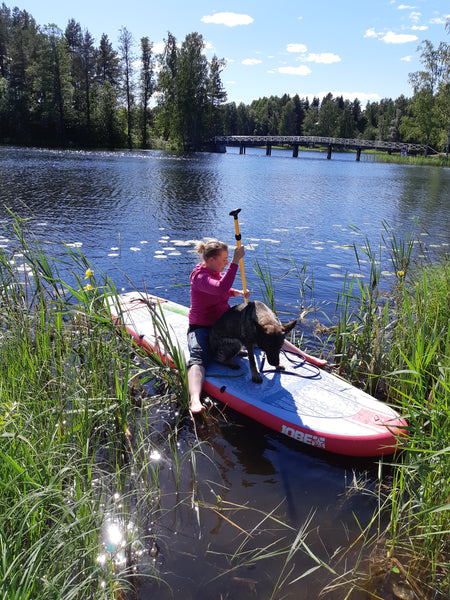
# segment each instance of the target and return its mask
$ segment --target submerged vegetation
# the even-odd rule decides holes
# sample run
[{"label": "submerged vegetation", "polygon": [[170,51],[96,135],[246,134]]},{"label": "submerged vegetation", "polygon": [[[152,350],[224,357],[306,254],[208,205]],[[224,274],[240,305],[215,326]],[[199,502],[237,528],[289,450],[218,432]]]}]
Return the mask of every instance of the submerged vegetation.
[{"label": "submerged vegetation", "polygon": [[[10,233],[18,243],[13,257],[0,250],[1,337],[0,342],[0,458],[0,598],[9,600],[66,598],[107,599],[139,598],[139,588],[149,582],[165,590],[160,553],[165,541],[156,524],[159,519],[180,520],[199,530],[205,515],[211,514],[235,531],[234,550],[204,550],[222,565],[209,579],[221,578],[225,587],[245,579],[229,576],[263,564],[276,564],[277,577],[263,581],[265,598],[280,599],[318,572],[328,574],[321,594],[333,598],[382,598],[387,590],[397,589],[398,597],[444,600],[449,594],[450,466],[449,412],[450,364],[450,263],[447,255],[430,264],[415,264],[413,237],[395,235],[386,224],[383,245],[387,247],[396,283],[388,294],[381,286],[383,256],[368,245],[355,249],[357,261],[368,260],[370,277],[368,285],[357,278],[348,278],[336,307],[336,320],[323,331],[327,352],[331,347],[337,371],[396,406],[408,420],[408,436],[390,465],[379,463],[378,486],[365,491],[374,498],[376,509],[369,523],[359,523],[361,534],[347,549],[329,549],[325,561],[313,541],[314,513],[308,514],[298,532],[284,522],[276,506],[269,515],[225,500],[210,461],[192,423],[189,436],[182,420],[187,401],[185,364],[179,355],[176,370],[143,355],[109,318],[104,297],[116,294],[112,280],[98,272],[77,249],[66,247],[64,259],[51,259],[27,230],[26,222],[14,217]],[[303,315],[311,310],[312,285],[306,267],[293,264],[289,276],[299,277]],[[268,302],[274,302],[276,283],[264,263],[255,266]],[[172,500],[163,500],[168,483],[161,478],[161,452],[170,465]],[[305,554],[312,565],[302,573],[293,569],[297,553]],[[170,345],[164,322],[155,315],[162,342]],[[245,577],[246,588],[257,598],[259,581]],[[210,464],[211,476],[199,479],[199,463]],[[364,489],[364,482],[353,481],[352,487]]]}]

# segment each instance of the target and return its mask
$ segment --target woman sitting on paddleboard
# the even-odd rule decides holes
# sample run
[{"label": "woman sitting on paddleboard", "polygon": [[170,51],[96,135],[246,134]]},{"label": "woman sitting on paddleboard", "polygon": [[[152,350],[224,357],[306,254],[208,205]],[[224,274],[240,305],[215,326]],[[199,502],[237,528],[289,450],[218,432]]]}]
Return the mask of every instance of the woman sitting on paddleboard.
[{"label": "woman sitting on paddleboard", "polygon": [[195,248],[203,261],[195,267],[190,276],[191,290],[190,288],[191,302],[189,313],[188,343],[190,355],[188,363],[188,377],[190,400],[190,410],[194,413],[198,413],[205,409],[201,402],[201,393],[205,375],[205,369],[210,361],[209,342],[209,336],[210,328],[229,307],[228,301],[230,297],[241,296],[248,297],[250,293],[232,288],[240,260],[245,254],[244,246],[235,249],[232,260],[227,269],[223,272],[228,263],[228,246],[223,242],[213,239],[205,243],[200,241]]}]

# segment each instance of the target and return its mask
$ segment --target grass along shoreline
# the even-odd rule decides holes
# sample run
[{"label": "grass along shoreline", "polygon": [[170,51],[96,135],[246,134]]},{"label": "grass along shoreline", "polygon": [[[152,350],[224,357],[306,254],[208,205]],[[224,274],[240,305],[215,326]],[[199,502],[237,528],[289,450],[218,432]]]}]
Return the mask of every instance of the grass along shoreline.
[{"label": "grass along shoreline", "polygon": [[[201,443],[180,451],[176,416],[159,434],[160,425],[144,421],[138,405],[152,401],[169,405],[175,397],[186,403],[185,375],[141,359],[127,336],[120,335],[103,308],[104,294],[115,294],[113,282],[95,273],[95,269],[78,250],[68,249],[65,264],[47,257],[26,230],[26,223],[16,217],[12,231],[26,267],[24,271],[1,250],[0,261],[1,338],[0,343],[0,450],[2,462],[0,509],[0,595],[1,599],[87,598],[91,599],[134,598],[141,573],[162,583],[157,567],[158,539],[144,530],[149,506],[157,509],[161,491],[157,463],[149,465],[147,447],[162,439],[173,459],[175,486],[194,515],[201,510],[238,510],[221,504],[207,506],[194,491],[183,497],[181,465],[190,463],[189,476],[196,480],[195,464],[201,456]],[[365,286],[358,280],[348,280],[337,307],[337,324],[330,327],[326,345],[334,344],[338,370],[399,406],[409,422],[409,434],[404,450],[391,461],[392,482],[387,489],[381,479],[377,493],[379,509],[369,524],[361,524],[361,540],[373,553],[346,569],[339,568],[350,549],[336,554],[327,566],[315,556],[316,567],[334,575],[323,591],[324,595],[358,598],[361,592],[375,598],[397,585],[420,598],[447,599],[449,590],[450,466],[449,413],[449,260],[445,256],[438,265],[413,265],[410,241],[403,242],[389,231],[389,246],[397,280],[392,297],[385,297],[379,288],[380,270],[378,255],[367,246],[354,251],[372,259],[371,282]],[[283,597],[296,551],[308,552],[305,540],[309,520],[290,548],[278,551],[287,558],[270,597]],[[154,378],[165,385],[152,400],[143,389]],[[242,548],[245,561],[271,557],[269,549],[248,555]],[[296,270],[303,292],[308,288],[305,268]],[[58,274],[62,268],[71,274],[70,283]],[[258,265],[263,278],[270,279],[270,273]],[[269,295],[274,292],[270,284],[264,286]],[[260,522],[275,518],[266,514]]]}]

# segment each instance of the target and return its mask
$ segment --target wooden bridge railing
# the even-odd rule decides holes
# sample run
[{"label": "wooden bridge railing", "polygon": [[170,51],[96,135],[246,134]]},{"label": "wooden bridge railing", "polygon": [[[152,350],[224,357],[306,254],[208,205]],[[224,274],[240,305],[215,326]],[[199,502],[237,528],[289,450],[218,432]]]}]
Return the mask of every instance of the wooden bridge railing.
[{"label": "wooden bridge railing", "polygon": [[277,145],[287,145],[293,147],[293,156],[298,156],[298,147],[325,146],[328,148],[328,158],[331,158],[331,152],[333,147],[356,150],[358,161],[362,150],[373,150],[387,151],[388,153],[397,152],[405,154],[416,154],[425,152],[425,146],[417,144],[409,144],[401,142],[397,142],[376,140],[365,140],[353,138],[342,138],[318,136],[216,136],[214,139],[216,145],[229,146],[240,146],[240,153],[244,155],[246,146],[266,146],[266,154],[270,156],[272,146]]}]

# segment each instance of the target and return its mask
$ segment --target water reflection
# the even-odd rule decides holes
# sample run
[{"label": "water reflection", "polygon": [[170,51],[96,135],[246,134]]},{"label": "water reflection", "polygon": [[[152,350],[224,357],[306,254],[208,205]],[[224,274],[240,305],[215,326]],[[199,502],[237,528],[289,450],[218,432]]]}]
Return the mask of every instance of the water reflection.
[{"label": "water reflection", "polygon": [[[0,151],[0,206],[7,206],[39,227],[49,240],[83,244],[83,251],[122,286],[129,286],[125,273],[139,286],[145,281],[150,290],[169,293],[174,300],[188,303],[188,277],[196,258],[190,249],[180,245],[199,238],[214,236],[234,244],[234,225],[228,213],[236,207],[241,207],[240,224],[244,243],[251,242],[255,258],[263,260],[267,254],[274,279],[279,280],[288,270],[290,260],[300,265],[306,262],[314,277],[318,303],[334,302],[345,271],[357,273],[353,245],[363,244],[366,238],[375,248],[379,245],[383,221],[400,230],[411,230],[415,218],[419,218],[419,226],[430,234],[429,242],[438,246],[449,242],[449,212],[446,203],[450,188],[450,170],[356,162],[345,156],[337,156],[328,161],[316,153],[295,159],[282,150],[267,158],[259,149],[250,149],[244,157],[231,152],[225,155],[206,154],[189,157],[171,156],[158,151],[108,153],[18,149],[2,147]],[[299,290],[289,277],[277,283],[277,299],[282,307],[299,303]],[[247,255],[249,284],[258,295],[258,282],[251,270],[253,256]],[[331,269],[327,264],[341,265],[339,270]],[[9,218],[2,207],[0,217]]]}]

